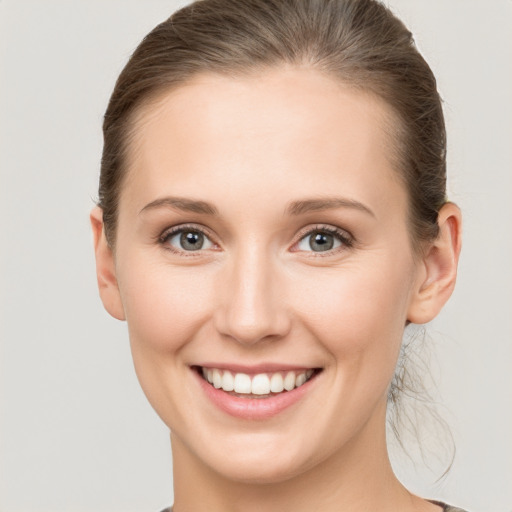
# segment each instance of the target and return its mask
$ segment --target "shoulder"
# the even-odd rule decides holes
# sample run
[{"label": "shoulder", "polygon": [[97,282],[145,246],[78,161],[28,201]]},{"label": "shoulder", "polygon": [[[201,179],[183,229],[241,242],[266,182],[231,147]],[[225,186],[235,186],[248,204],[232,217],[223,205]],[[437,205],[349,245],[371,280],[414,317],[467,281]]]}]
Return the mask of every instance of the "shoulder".
[{"label": "shoulder", "polygon": [[[466,511],[460,508],[449,505],[444,503],[438,502],[433,502],[443,507],[443,512],[466,512]],[[160,512],[172,512],[172,507],[169,507],[165,509]]]},{"label": "shoulder", "polygon": [[[461,508],[455,507],[441,502],[435,501],[431,501],[434,503],[442,507],[443,507],[443,512],[467,512]],[[160,512],[173,512],[171,507],[169,507],[165,509]]]},{"label": "shoulder", "polygon": [[[443,507],[443,512],[466,512],[466,511],[460,508],[449,505],[444,503],[438,502],[432,502],[436,504],[437,504],[442,507]],[[169,507],[165,509],[160,512],[173,512],[171,507]]]}]

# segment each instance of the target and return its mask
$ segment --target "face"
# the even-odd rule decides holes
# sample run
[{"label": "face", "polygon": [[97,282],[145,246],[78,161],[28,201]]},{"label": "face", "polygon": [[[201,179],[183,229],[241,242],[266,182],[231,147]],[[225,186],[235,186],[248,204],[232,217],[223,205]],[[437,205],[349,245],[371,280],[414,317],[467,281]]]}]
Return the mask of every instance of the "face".
[{"label": "face", "polygon": [[123,316],[127,320],[136,372],[146,395],[187,455],[222,475],[239,480],[278,481],[354,452],[375,448],[384,438],[386,399],[419,273],[407,231],[407,194],[392,164],[392,143],[384,128],[392,116],[385,104],[310,70],[281,69],[239,79],[204,75],[162,97],[142,111],[136,125],[127,178],[121,191],[115,257],[115,277]]}]

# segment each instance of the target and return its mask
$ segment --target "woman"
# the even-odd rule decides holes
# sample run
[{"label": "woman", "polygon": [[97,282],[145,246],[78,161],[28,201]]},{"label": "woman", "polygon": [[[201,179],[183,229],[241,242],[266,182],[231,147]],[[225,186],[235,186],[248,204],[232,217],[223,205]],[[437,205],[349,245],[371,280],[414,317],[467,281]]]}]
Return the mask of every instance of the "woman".
[{"label": "woman", "polygon": [[369,0],[203,0],[181,10],[146,36],[119,77],[104,118],[104,144],[98,206],[91,214],[100,295],[109,314],[127,321],[136,373],[149,401],[171,431],[175,496],[174,511],[302,510],[454,511],[452,507],[417,497],[407,491],[393,474],[386,449],[385,429],[387,401],[397,393],[391,385],[406,325],[432,321],[453,291],[460,248],[460,211],[445,198],[445,126],[435,80],[403,24],[380,4]]}]

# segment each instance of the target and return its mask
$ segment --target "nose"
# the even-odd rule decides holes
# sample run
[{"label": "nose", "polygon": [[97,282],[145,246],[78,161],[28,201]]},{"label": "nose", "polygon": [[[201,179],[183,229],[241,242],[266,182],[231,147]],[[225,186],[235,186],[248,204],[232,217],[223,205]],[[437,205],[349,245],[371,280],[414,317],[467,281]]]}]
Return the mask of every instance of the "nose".
[{"label": "nose", "polygon": [[252,345],[265,340],[275,340],[283,337],[289,332],[291,325],[291,318],[288,310],[283,283],[283,276],[278,264],[262,251],[258,253],[254,251],[239,256],[232,261],[221,277],[222,281],[220,285],[222,301],[215,314],[216,329],[221,335],[229,337],[244,345]]}]

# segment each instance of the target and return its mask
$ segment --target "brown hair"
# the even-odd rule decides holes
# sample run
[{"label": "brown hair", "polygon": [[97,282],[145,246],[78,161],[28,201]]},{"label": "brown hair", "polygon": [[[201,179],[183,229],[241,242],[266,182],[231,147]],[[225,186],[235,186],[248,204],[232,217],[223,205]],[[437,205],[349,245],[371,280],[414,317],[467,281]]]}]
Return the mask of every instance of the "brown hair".
[{"label": "brown hair", "polygon": [[394,127],[399,173],[408,191],[411,239],[415,242],[434,239],[438,232],[437,218],[440,207],[445,203],[445,159],[446,137],[441,103],[433,73],[415,47],[411,33],[384,5],[373,0],[199,0],[178,11],[151,31],[138,46],[118,78],[105,115],[103,127],[104,141],[99,190],[99,205],[103,210],[106,237],[110,245],[114,247],[118,201],[127,165],[127,155],[135,112],[158,93],[180,85],[199,73],[208,72],[235,75],[285,63],[308,66],[335,77],[347,84],[378,95],[394,110],[398,121]]}]

